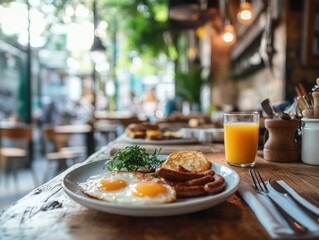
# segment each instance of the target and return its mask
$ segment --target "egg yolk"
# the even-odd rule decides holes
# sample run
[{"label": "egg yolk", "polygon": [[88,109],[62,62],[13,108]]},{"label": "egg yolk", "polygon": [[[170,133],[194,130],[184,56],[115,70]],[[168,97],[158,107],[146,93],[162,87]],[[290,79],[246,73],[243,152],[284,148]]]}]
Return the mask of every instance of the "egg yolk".
[{"label": "egg yolk", "polygon": [[99,188],[108,191],[113,191],[121,189],[126,187],[127,185],[127,184],[124,180],[120,179],[116,179],[106,178],[105,179],[101,179],[100,182]]},{"label": "egg yolk", "polygon": [[154,197],[160,194],[164,194],[168,191],[167,190],[162,184],[153,182],[140,182],[142,183],[137,183],[133,185],[131,189],[132,191],[133,196],[140,197]]}]

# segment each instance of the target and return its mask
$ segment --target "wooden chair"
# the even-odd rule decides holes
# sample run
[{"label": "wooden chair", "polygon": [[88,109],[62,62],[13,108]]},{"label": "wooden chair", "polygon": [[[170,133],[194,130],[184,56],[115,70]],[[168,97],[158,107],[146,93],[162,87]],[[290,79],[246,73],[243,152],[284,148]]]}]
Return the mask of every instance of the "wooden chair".
[{"label": "wooden chair", "polygon": [[57,134],[54,129],[54,126],[47,126],[42,129],[44,140],[45,155],[48,162],[47,169],[45,177],[45,180],[48,180],[49,173],[50,171],[51,163],[55,162],[57,164],[57,168],[54,173],[59,173],[66,169],[71,164],[75,164],[78,160],[80,156],[79,152],[68,149],[70,136],[69,134]]},{"label": "wooden chair", "polygon": [[82,137],[91,129],[90,125],[86,124],[77,124],[73,125],[59,125],[54,127],[55,132],[57,137],[64,142],[64,144],[60,149],[59,147],[59,151],[69,151],[76,152],[82,160],[86,158],[88,151],[88,147],[86,142],[84,146],[82,141],[79,142],[80,139],[84,140]]},{"label": "wooden chair", "polygon": [[[0,169],[6,177],[11,172],[17,185],[17,170],[19,169],[28,167],[31,163],[31,154],[29,150],[32,139],[32,127],[28,125],[18,125],[16,126],[12,126],[4,127],[0,129],[0,138],[1,142],[0,143]],[[32,176],[37,185],[37,180],[34,171],[30,165]]]}]

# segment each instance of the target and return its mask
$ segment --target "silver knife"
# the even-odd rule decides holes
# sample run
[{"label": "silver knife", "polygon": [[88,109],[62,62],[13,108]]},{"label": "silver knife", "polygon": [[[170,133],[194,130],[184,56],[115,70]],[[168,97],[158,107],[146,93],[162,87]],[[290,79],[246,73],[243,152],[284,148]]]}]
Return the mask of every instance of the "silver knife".
[{"label": "silver knife", "polygon": [[295,203],[311,218],[316,222],[319,223],[319,215],[318,215],[310,210],[293,197],[290,193],[277,182],[273,180],[269,179],[269,182],[272,188],[283,195],[284,197],[289,198]]}]

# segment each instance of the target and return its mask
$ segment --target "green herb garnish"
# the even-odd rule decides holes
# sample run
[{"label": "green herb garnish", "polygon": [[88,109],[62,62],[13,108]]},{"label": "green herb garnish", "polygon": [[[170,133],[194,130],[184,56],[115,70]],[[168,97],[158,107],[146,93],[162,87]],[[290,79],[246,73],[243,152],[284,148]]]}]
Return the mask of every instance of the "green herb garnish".
[{"label": "green herb garnish", "polygon": [[145,148],[136,145],[134,146],[129,146],[116,152],[114,156],[103,165],[110,171],[115,170],[126,170],[131,171],[146,170],[152,172],[154,172],[157,166],[165,160],[163,159],[159,159],[158,156],[161,150],[161,149],[157,150],[156,148],[152,154],[147,153]]}]

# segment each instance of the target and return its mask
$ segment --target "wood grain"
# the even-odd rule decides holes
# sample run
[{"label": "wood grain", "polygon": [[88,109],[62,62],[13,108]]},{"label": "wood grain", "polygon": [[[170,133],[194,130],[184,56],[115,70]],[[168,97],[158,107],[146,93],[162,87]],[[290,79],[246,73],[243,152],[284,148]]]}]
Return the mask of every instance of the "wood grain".
[{"label": "wood grain", "polygon": [[[0,214],[0,239],[112,239],[144,239],[148,240],[159,239],[163,240],[184,239],[269,239],[269,237],[250,209],[237,193],[232,196],[224,202],[216,206],[200,212],[178,216],[149,218],[145,217],[130,217],[114,215],[85,208],[67,197],[61,186],[61,180],[68,172],[81,164],[73,166],[47,183],[39,187],[21,199],[8,209]],[[258,156],[256,167],[261,170],[265,178],[282,179],[311,202],[319,204],[319,167],[310,166],[299,163],[279,163],[267,162]],[[114,141],[86,160],[83,164],[93,161],[105,159],[109,157],[112,149],[119,143]],[[224,153],[206,153],[209,160],[226,165]],[[250,184],[250,179],[246,168],[229,167],[239,173],[242,181]]]}]

